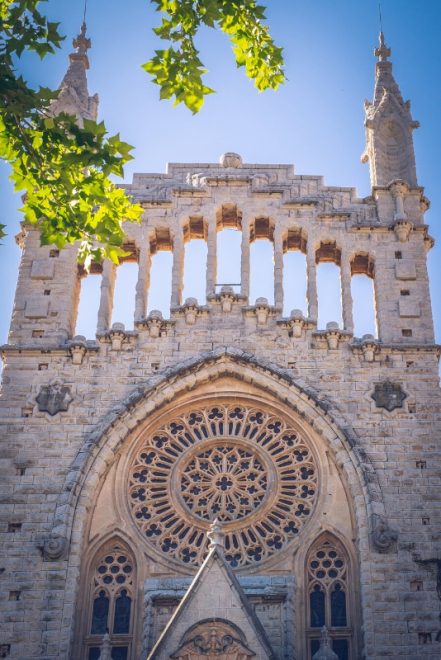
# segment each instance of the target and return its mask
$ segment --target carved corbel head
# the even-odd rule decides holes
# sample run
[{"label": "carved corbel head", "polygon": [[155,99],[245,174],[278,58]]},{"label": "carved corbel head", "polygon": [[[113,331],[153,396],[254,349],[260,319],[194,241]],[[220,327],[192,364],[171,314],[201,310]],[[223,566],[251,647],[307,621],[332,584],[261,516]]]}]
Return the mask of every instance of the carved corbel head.
[{"label": "carved corbel head", "polygon": [[68,542],[65,536],[57,534],[51,534],[51,535],[41,540],[37,545],[42,554],[44,561],[55,561],[65,559],[68,547]]},{"label": "carved corbel head", "polygon": [[396,236],[399,241],[403,243],[408,241],[411,232],[413,228],[413,224],[406,220],[400,220],[394,224],[394,231]]},{"label": "carved corbel head", "polygon": [[109,335],[111,342],[111,346],[112,350],[117,351],[121,350],[123,342],[126,337],[125,329],[125,325],[119,322],[113,324],[111,330],[109,331]]},{"label": "carved corbel head", "polygon": [[398,537],[398,533],[390,528],[385,518],[379,514],[373,513],[371,516],[370,524],[371,530],[370,529],[372,545],[377,552],[384,553],[390,552],[393,548]]},{"label": "carved corbel head", "polygon": [[306,324],[306,320],[301,310],[297,309],[293,309],[290,314],[290,322],[294,337],[299,338],[302,336],[303,330]]},{"label": "carved corbel head", "polygon": [[150,337],[155,338],[160,337],[161,327],[163,323],[163,316],[160,310],[152,310],[149,314],[146,320],[146,324],[148,328]]},{"label": "carved corbel head", "polygon": [[257,325],[265,325],[267,321],[269,313],[269,306],[267,298],[263,297],[260,297],[256,299],[255,307],[257,319]]},{"label": "carved corbel head", "polygon": [[195,325],[198,312],[198,302],[196,298],[190,298],[185,299],[184,307],[184,311],[185,319],[187,325]]},{"label": "carved corbel head", "polygon": [[235,297],[234,291],[231,286],[222,286],[220,293],[220,299],[223,313],[228,313],[232,311],[232,308]]},{"label": "carved corbel head", "polygon": [[80,335],[76,335],[69,343],[69,351],[72,357],[72,363],[75,365],[81,365],[84,357],[87,352],[87,345],[86,338]]},{"label": "carved corbel head", "polygon": [[326,333],[325,333],[328,346],[329,350],[334,350],[338,349],[339,343],[341,336],[339,325],[337,322],[332,322],[332,321],[326,324]]},{"label": "carved corbel head", "polygon": [[378,343],[375,339],[373,335],[367,334],[362,337],[361,349],[364,357],[365,362],[374,362],[376,352],[378,352],[379,348]]}]

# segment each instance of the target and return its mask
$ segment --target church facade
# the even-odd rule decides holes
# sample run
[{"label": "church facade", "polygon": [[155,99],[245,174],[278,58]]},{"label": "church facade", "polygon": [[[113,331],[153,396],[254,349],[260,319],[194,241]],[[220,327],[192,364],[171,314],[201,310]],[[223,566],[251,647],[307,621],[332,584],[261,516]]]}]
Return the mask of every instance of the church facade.
[{"label": "church facade", "polygon": [[[352,187],[327,187],[320,176],[298,175],[290,164],[245,164],[237,153],[225,153],[218,163],[171,163],[166,174],[137,174],[125,190],[145,208],[142,223],[126,225],[126,259],[138,264],[135,304],[134,330],[129,330],[111,316],[118,267],[109,262],[93,264],[90,275],[78,265],[76,248],[40,247],[38,231],[25,225],[17,239],[23,251],[8,344],[2,347],[4,364],[1,406],[3,484],[1,530],[1,657],[94,660],[239,658],[312,659],[440,658],[441,652],[440,389],[425,257],[433,242],[423,219],[428,203],[417,181],[412,135],[416,125],[393,77],[390,53],[381,34],[373,102],[366,104],[366,159],[370,166],[372,195],[360,199]],[[86,78],[88,41],[84,29],[77,40],[54,112],[62,109],[94,119],[99,99],[88,95]],[[343,323],[331,322],[318,329],[317,268],[324,261],[339,266]],[[262,238],[273,243],[275,300],[250,300],[250,246]],[[206,300],[182,299],[185,246],[194,237],[207,241]],[[284,254],[296,250],[306,257],[307,309],[284,315]],[[377,335],[354,336],[351,278],[362,273],[373,281]],[[219,286],[217,279],[217,234],[226,227],[241,232],[240,286]],[[163,249],[172,253],[170,317],[148,307],[151,261]],[[95,340],[76,335],[75,328],[82,279],[93,275],[102,278]]]}]

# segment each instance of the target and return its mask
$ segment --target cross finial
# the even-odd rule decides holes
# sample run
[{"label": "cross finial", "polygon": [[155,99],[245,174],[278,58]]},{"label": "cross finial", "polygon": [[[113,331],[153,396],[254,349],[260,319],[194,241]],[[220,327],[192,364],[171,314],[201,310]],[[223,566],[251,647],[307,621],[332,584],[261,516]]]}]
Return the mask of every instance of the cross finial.
[{"label": "cross finial", "polygon": [[207,535],[210,540],[210,549],[213,548],[224,549],[224,541],[225,535],[222,529],[222,526],[217,517],[210,526],[210,530]]},{"label": "cross finial", "polygon": [[324,647],[328,647],[329,645],[329,634],[328,630],[326,626],[321,627],[321,646]]},{"label": "cross finial", "polygon": [[75,38],[73,40],[73,46],[76,50],[78,55],[86,56],[88,50],[91,46],[91,40],[88,38],[86,36],[87,27],[85,22],[83,22],[81,28],[80,34]]},{"label": "cross finial", "polygon": [[379,34],[379,47],[375,49],[374,53],[376,57],[378,57],[380,62],[383,61],[387,61],[387,59],[391,54],[391,49],[386,46],[383,31],[381,30]]}]

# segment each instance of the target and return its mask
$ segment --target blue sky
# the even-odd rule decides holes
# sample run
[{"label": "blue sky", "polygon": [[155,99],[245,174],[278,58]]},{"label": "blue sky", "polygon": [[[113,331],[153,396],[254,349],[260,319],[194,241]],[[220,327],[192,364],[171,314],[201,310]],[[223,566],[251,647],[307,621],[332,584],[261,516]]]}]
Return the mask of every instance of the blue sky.
[{"label": "blue sky", "polygon": [[[110,133],[120,132],[123,139],[136,146],[135,158],[126,169],[126,181],[130,181],[133,172],[163,172],[167,162],[215,162],[224,151],[236,151],[248,162],[294,163],[296,173],[323,175],[327,185],[355,186],[361,197],[370,194],[369,167],[359,162],[364,147],[363,100],[372,97],[375,59],[372,53],[378,38],[378,4],[376,0],[270,0],[266,2],[268,23],[278,44],[284,47],[288,83],[278,91],[258,94],[249,80],[235,67],[226,36],[205,30],[198,40],[202,59],[208,68],[207,83],[218,91],[207,100],[200,114],[194,117],[183,107],[174,107],[168,102],[159,100],[158,90],[139,66],[161,45],[150,30],[160,19],[146,0],[89,0],[87,23],[93,46],[90,52],[89,90],[100,95],[100,114]],[[391,48],[395,75],[405,99],[411,99],[413,115],[422,125],[414,134],[418,179],[432,203],[426,217],[431,235],[439,241],[428,256],[437,339],[441,340],[441,270],[440,225],[441,193],[439,163],[441,144],[439,121],[441,90],[439,67],[441,60],[441,3],[437,0],[382,0],[383,23],[387,43]],[[65,72],[72,39],[78,32],[82,20],[83,0],[48,0],[44,10],[54,20],[61,21],[61,29],[67,37],[60,52],[42,62],[26,55],[18,67],[31,83],[57,87]],[[2,287],[0,342],[6,341],[20,253],[13,238],[18,229],[20,198],[12,194],[6,165],[0,164],[0,221],[8,225],[8,236],[1,247],[0,272]],[[196,273],[194,289],[201,279]],[[155,305],[167,304],[159,298]]]}]

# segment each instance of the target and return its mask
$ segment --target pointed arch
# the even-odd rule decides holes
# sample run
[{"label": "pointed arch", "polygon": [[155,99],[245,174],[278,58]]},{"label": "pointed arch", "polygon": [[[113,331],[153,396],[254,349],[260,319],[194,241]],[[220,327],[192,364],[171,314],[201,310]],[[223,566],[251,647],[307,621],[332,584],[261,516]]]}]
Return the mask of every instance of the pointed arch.
[{"label": "pointed arch", "polygon": [[129,657],[134,640],[135,619],[134,614],[137,597],[137,567],[135,554],[128,543],[119,535],[112,534],[91,545],[86,552],[80,589],[82,594],[81,601],[83,605],[79,613],[78,628],[76,638],[79,642],[77,650],[78,656],[90,658],[99,657],[99,652],[105,633],[109,632],[111,645],[123,656]]},{"label": "pointed arch", "polygon": [[[116,404],[91,435],[87,437],[72,464],[57,504],[51,538],[59,540],[60,549],[70,544],[68,579],[78,581],[78,568],[83,551],[82,541],[96,491],[126,442],[136,437],[153,418],[164,413],[170,403],[183,397],[192,401],[197,388],[205,388],[214,396],[211,382],[225,376],[237,382],[244,391],[260,392],[259,397],[272,397],[273,405],[281,405],[320,441],[333,457],[336,467],[343,477],[349,499],[352,503],[360,546],[365,557],[369,554],[368,532],[373,523],[381,525],[382,535],[387,526],[381,492],[375,471],[365,453],[357,446],[356,435],[347,422],[330,403],[320,398],[316,391],[293,378],[292,372],[281,368],[236,348],[220,348],[183,362],[167,370],[160,376],[156,375],[135,388],[126,399]],[[70,604],[66,603],[66,621],[71,615]]]},{"label": "pointed arch", "polygon": [[300,611],[305,613],[301,625],[306,634],[303,656],[309,660],[319,648],[321,627],[326,626],[330,635],[332,648],[340,660],[350,660],[358,657],[358,636],[357,632],[360,627],[358,599],[359,587],[358,588],[359,576],[357,557],[351,542],[336,530],[326,529],[321,532],[304,551],[303,590],[300,590],[304,602],[299,603]]}]

